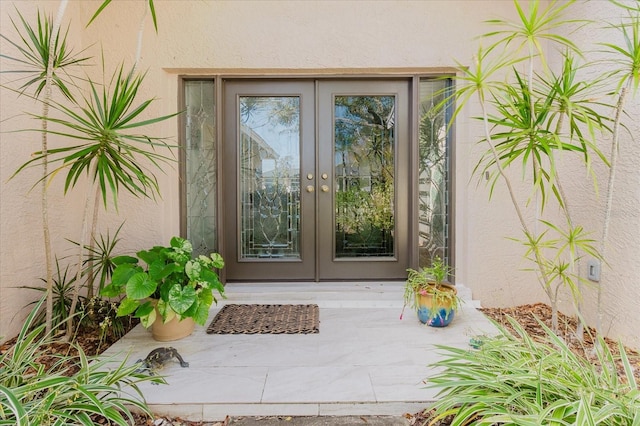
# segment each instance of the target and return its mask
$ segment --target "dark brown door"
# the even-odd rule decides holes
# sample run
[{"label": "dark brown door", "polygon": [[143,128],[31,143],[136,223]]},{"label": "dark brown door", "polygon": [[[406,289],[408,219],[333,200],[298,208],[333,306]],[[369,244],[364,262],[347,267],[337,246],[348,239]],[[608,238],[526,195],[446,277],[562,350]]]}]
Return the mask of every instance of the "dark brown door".
[{"label": "dark brown door", "polygon": [[224,176],[224,220],[226,271],[228,280],[341,280],[402,278],[408,265],[409,184],[408,81],[274,81],[230,81],[225,83],[225,111],[223,164]]}]

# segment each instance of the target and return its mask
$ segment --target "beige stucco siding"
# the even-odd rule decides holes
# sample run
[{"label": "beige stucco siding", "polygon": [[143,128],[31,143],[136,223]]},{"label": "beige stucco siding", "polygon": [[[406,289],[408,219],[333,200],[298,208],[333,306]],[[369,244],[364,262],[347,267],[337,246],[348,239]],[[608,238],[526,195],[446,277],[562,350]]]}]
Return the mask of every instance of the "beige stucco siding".
[{"label": "beige stucco siding", "polygon": [[[156,97],[149,114],[160,115],[174,113],[178,105],[179,75],[234,74],[280,75],[408,72],[408,70],[439,71],[471,62],[478,42],[473,38],[487,31],[484,19],[514,17],[513,3],[506,1],[205,1],[156,1],[159,31],[156,35],[144,1],[114,1],[90,27],[84,28],[101,1],[70,1],[64,20],[71,23],[73,44],[95,56],[95,66],[86,70],[96,79],[100,74],[99,58],[103,50],[108,74],[123,61],[130,67],[136,57],[139,29],[144,28],[139,69],[147,72],[142,97]],[[487,188],[470,175],[482,149],[476,142],[483,133],[478,123],[468,118],[479,114],[478,106],[472,103],[458,118],[456,129],[456,280],[472,288],[475,297],[487,306],[504,306],[545,301],[535,279],[525,271],[521,247],[506,238],[518,235],[519,225],[503,187],[499,186],[490,203]],[[12,335],[27,311],[17,311],[35,296],[31,293],[10,288],[18,284],[34,284],[44,274],[39,190],[28,192],[39,173],[34,169],[7,183],[8,176],[40,146],[34,135],[2,133],[0,147],[1,174],[0,335]],[[640,337],[633,334],[640,326],[640,317],[618,321],[620,311],[634,312],[640,292],[634,282],[640,274],[640,266],[633,260],[640,253],[638,209],[640,201],[637,145],[626,135],[622,144],[631,154],[623,156],[612,237],[623,238],[611,246],[613,272],[605,276],[608,323],[612,335],[623,337],[636,346],[640,346]],[[108,213],[101,216],[101,229],[114,228],[126,217],[121,248],[132,250],[152,244],[167,242],[171,236],[179,233],[179,192],[177,163],[158,174],[162,197],[156,201],[135,199],[123,193],[117,215],[111,205]],[[81,188],[63,198],[59,179],[50,189],[50,210],[55,252],[62,256],[71,252],[65,238],[79,239],[85,194]],[[598,228],[591,211],[598,209],[585,173],[575,166],[570,172],[571,190],[589,225]],[[1,120],[33,107],[32,103],[4,91],[1,100]],[[34,2],[54,14],[59,2],[16,1],[15,5],[28,17],[32,17]],[[155,126],[151,133],[177,139],[179,130],[176,118]],[[16,15],[12,2],[1,1],[2,33],[13,35],[7,17]],[[607,2],[588,2],[579,6],[585,16],[599,16]],[[3,130],[33,126],[26,118],[0,122]],[[528,194],[524,183],[518,191],[524,202]],[[13,66],[3,59],[2,70]],[[636,98],[633,113],[640,115]],[[10,47],[2,41],[3,54]],[[618,292],[626,287],[632,295]],[[601,180],[607,171],[600,167]],[[3,84],[10,79],[2,73]],[[521,173],[514,171],[517,181]]]}]

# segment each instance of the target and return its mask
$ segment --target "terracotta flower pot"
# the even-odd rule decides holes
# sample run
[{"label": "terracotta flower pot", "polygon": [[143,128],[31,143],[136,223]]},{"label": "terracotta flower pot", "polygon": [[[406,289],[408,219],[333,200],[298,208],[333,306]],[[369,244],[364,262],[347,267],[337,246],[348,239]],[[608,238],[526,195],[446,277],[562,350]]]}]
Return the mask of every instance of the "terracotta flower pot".
[{"label": "terracotta flower pot", "polygon": [[195,325],[193,318],[188,317],[179,321],[176,316],[164,324],[161,317],[158,313],[158,316],[152,325],[152,335],[155,340],[164,342],[178,340],[190,335],[194,331]]}]

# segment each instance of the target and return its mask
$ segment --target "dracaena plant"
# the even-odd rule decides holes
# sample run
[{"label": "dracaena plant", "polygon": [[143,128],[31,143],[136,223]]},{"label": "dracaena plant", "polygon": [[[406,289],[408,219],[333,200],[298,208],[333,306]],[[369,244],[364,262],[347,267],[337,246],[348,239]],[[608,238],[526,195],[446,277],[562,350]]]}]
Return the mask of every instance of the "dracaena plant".
[{"label": "dracaena plant", "polygon": [[[67,32],[61,33],[60,28],[68,1],[61,0],[55,20],[38,12],[36,25],[32,25],[18,12],[21,25],[12,20],[13,28],[19,37],[15,42],[4,35],[0,36],[16,48],[18,55],[14,57],[0,55],[17,64],[17,69],[8,69],[1,72],[17,73],[24,77],[22,85],[15,91],[23,95],[33,88],[33,98],[42,102],[42,114],[33,116],[40,119],[42,148],[37,155],[37,160],[27,162],[20,170],[29,165],[42,165],[41,197],[46,268],[46,289],[47,293],[46,314],[46,328],[49,332],[52,327],[52,315],[53,261],[48,216],[48,181],[59,169],[50,172],[49,167],[50,154],[69,170],[65,186],[65,192],[76,184],[80,176],[85,174],[98,183],[96,192],[93,225],[91,236],[95,236],[99,192],[106,205],[107,192],[112,191],[115,203],[120,185],[135,194],[147,196],[158,191],[156,178],[134,158],[142,156],[155,165],[161,157],[152,153],[158,140],[141,134],[127,134],[126,132],[170,117],[170,116],[134,122],[138,116],[142,116],[150,101],[133,106],[142,77],[137,77],[134,71],[125,74],[121,68],[113,92],[104,91],[99,99],[96,84],[90,82],[90,94],[83,97],[84,103],[76,101],[72,91],[75,86],[74,79],[70,74],[72,66],[84,64],[89,58],[76,57],[67,43]],[[53,152],[49,151],[48,136],[50,132],[81,141],[81,144]],[[87,239],[84,224],[78,259],[75,294],[70,308],[73,315],[78,296],[84,243]],[[64,130],[53,132],[49,130],[51,108],[60,111],[63,118],[56,121]],[[53,88],[57,88],[71,102],[67,105],[54,102]],[[153,0],[147,0],[156,32],[157,19]],[[90,24],[112,0],[104,0],[91,19]],[[142,28],[138,40],[135,71],[140,54]],[[69,319],[67,333],[70,338],[72,325]]]},{"label": "dracaena plant", "polygon": [[216,294],[224,298],[224,288],[216,271],[225,265],[221,254],[213,253],[208,256],[201,255],[194,257],[192,244],[188,240],[178,237],[172,237],[169,246],[155,246],[150,249],[139,251],[137,257],[125,256],[115,258],[113,262],[118,265],[113,272],[111,283],[102,289],[101,294],[108,297],[124,296],[118,309],[119,316],[132,314],[139,318],[145,327],[149,327],[157,320],[168,321],[176,316],[180,319],[191,317],[197,324],[204,325],[207,320],[210,306],[217,301]]},{"label": "dracaena plant", "polygon": [[[487,148],[474,170],[477,176],[488,177],[490,198],[498,182],[505,186],[524,236],[513,240],[523,242],[526,258],[532,261],[532,268],[549,299],[553,312],[553,330],[558,331],[558,302],[561,288],[570,289],[579,311],[584,278],[580,274],[579,260],[586,255],[603,260],[607,221],[604,225],[605,234],[599,244],[582,225],[576,222],[569,200],[563,188],[563,170],[559,165],[561,156],[580,158],[587,174],[595,175],[591,167],[595,160],[612,167],[608,193],[610,197],[617,153],[617,140],[626,92],[638,88],[640,61],[639,8],[626,5],[632,17],[623,25],[611,25],[612,30],[622,32],[625,43],[620,45],[608,45],[607,74],[585,72],[584,68],[593,65],[584,59],[586,53],[568,36],[574,28],[595,23],[568,19],[574,1],[544,3],[531,0],[526,10],[518,0],[514,2],[518,18],[514,22],[496,19],[488,22],[497,28],[481,37],[486,48],[479,48],[470,67],[460,67],[454,97],[457,103],[454,116],[472,99],[477,99],[481,110],[480,119],[484,132],[479,141]],[[514,189],[513,169],[520,169],[515,173],[526,177],[530,190],[530,197],[523,203]],[[598,146],[601,134],[613,134],[612,156],[608,158]],[[547,58],[551,50],[562,54],[556,68]],[[563,216],[555,223],[547,213],[550,208]],[[616,81],[612,76],[620,77],[618,88],[611,87]],[[610,211],[610,201],[605,210]]]},{"label": "dracaena plant", "polygon": [[51,104],[63,116],[55,117],[33,116],[57,126],[49,129],[47,133],[58,135],[66,139],[78,141],[77,144],[35,153],[34,157],[20,167],[16,173],[27,167],[40,164],[46,159],[50,165],[57,165],[44,179],[50,178],[62,171],[66,171],[65,192],[74,187],[82,176],[88,175],[99,188],[103,203],[107,206],[107,199],[110,193],[116,207],[119,193],[122,188],[137,196],[152,197],[159,191],[156,175],[148,168],[147,163],[161,170],[161,163],[174,160],[173,158],[156,152],[157,147],[172,148],[164,139],[136,132],[136,130],[168,119],[177,114],[171,114],[154,118],[144,119],[144,113],[154,99],[138,101],[137,96],[145,74],[138,75],[120,66],[110,79],[110,84],[102,85],[89,79],[89,95],[81,95],[82,101],[73,107],[58,103]]},{"label": "dracaena plant", "polygon": [[0,33],[0,37],[16,48],[18,55],[14,57],[5,55],[0,56],[16,64],[17,68],[1,71],[5,73],[14,73],[23,77],[17,92],[21,94],[33,92],[31,96],[42,101],[41,118],[41,152],[45,154],[42,161],[41,200],[46,270],[45,287],[47,296],[45,312],[47,332],[52,329],[53,317],[53,290],[54,286],[53,267],[53,258],[48,217],[48,208],[47,185],[44,178],[49,172],[46,154],[48,152],[47,121],[54,88],[58,89],[67,99],[74,99],[71,93],[72,83],[69,77],[70,69],[86,62],[88,58],[75,56],[66,41],[67,32],[60,33],[60,21],[64,8],[62,4],[56,21],[38,11],[36,25],[32,25],[18,12],[20,24],[11,19],[13,27],[20,40],[14,41]]}]

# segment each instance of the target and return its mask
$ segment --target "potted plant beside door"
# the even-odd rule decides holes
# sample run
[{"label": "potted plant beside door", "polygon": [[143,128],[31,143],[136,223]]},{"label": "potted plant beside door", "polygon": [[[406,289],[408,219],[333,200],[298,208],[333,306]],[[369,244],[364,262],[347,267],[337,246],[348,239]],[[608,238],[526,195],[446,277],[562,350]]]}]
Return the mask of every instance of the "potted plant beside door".
[{"label": "potted plant beside door", "polygon": [[446,265],[440,257],[436,256],[430,267],[415,269],[407,269],[408,277],[405,284],[403,313],[407,306],[414,308],[421,323],[434,327],[445,327],[451,323],[462,302],[458,295],[455,286],[446,281],[452,272],[452,268]]},{"label": "potted plant beside door", "polygon": [[165,341],[176,340],[191,334],[196,324],[204,325],[207,320],[210,306],[217,301],[215,293],[224,298],[224,287],[216,271],[225,265],[221,254],[213,253],[208,256],[192,256],[193,246],[188,240],[178,237],[172,237],[169,246],[155,246],[150,249],[139,251],[137,257],[121,256],[113,260],[118,265],[113,271],[112,282],[102,290],[101,294],[108,297],[124,296],[118,308],[117,316],[133,315],[139,318],[145,328],[152,326],[153,335],[156,340]]}]

